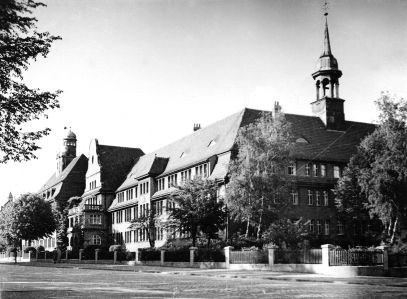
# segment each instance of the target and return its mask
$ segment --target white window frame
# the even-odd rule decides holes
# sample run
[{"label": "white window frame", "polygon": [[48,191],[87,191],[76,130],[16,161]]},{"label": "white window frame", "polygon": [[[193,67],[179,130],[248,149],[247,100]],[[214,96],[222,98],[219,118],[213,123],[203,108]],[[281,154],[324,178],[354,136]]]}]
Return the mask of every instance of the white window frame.
[{"label": "white window frame", "polygon": [[298,191],[292,190],[291,192],[291,196],[292,204],[294,205],[298,205]]}]

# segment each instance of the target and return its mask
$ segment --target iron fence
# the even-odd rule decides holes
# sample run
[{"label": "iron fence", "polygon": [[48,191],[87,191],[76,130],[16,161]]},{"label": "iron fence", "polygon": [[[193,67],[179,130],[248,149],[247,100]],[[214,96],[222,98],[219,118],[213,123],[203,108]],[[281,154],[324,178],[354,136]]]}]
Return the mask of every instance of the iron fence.
[{"label": "iron fence", "polygon": [[352,265],[359,266],[375,265],[379,265],[383,264],[383,251],[379,250],[354,250],[334,249],[329,252],[329,262],[330,266]]},{"label": "iron fence", "polygon": [[248,251],[231,251],[230,254],[230,263],[237,264],[259,264],[268,263],[268,250],[252,250]]},{"label": "iron fence", "polygon": [[274,263],[277,264],[322,264],[322,249],[310,249],[298,250],[280,249],[275,250],[275,258]]}]

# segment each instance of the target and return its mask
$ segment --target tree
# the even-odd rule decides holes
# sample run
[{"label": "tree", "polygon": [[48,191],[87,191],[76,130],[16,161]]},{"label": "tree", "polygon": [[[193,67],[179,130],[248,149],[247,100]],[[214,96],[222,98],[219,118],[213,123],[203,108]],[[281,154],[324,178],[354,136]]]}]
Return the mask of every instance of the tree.
[{"label": "tree", "polygon": [[55,222],[51,207],[49,203],[39,196],[35,194],[28,193],[20,196],[17,200],[6,207],[2,210],[0,226],[0,235],[11,245],[15,247],[20,246],[22,239],[30,241],[50,235],[55,229]]},{"label": "tree", "polygon": [[288,246],[290,248],[297,248],[299,243],[305,240],[308,236],[308,230],[307,226],[308,222],[304,223],[302,219],[296,221],[292,221],[288,219],[280,219],[275,222],[271,224],[269,228],[263,233],[263,237],[266,242],[273,243],[281,247],[284,245]]},{"label": "tree", "polygon": [[167,227],[174,227],[182,231],[189,232],[192,240],[192,246],[195,246],[197,237],[202,233],[207,239],[208,248],[210,244],[210,241],[216,238],[219,231],[225,228],[226,212],[224,206],[223,200],[217,196],[219,186],[215,181],[207,179],[196,178],[186,182],[182,185],[177,187],[178,191],[171,195],[171,199],[176,205],[170,209],[170,220]]},{"label": "tree", "polygon": [[379,124],[375,131],[363,139],[351,161],[351,167],[348,167],[350,174],[346,176],[354,180],[350,184],[340,180],[338,197],[343,206],[350,205],[360,209],[361,205],[367,209],[370,215],[378,217],[382,222],[390,239],[390,243],[393,243],[397,232],[400,220],[406,217],[407,213],[407,119],[407,103],[402,99],[396,99],[387,93],[383,93],[376,103],[380,111]]},{"label": "tree", "polygon": [[56,200],[53,206],[53,211],[56,224],[56,240],[57,246],[62,250],[60,251],[65,251],[69,243],[67,234],[68,224],[68,216],[69,206],[70,206],[68,202],[64,200]]},{"label": "tree", "polygon": [[158,227],[159,220],[156,216],[154,209],[148,209],[145,214],[132,220],[129,229],[140,229],[146,232],[147,238],[149,242],[151,248],[155,248],[155,233],[156,227]]},{"label": "tree", "polygon": [[46,57],[53,42],[61,38],[51,35],[47,32],[38,32],[36,28],[37,18],[30,16],[35,8],[46,5],[30,0],[1,0],[0,5],[0,163],[4,163],[9,160],[20,161],[28,160],[35,157],[33,152],[39,148],[35,142],[45,135],[49,134],[49,128],[37,131],[23,131],[22,126],[29,121],[46,117],[45,110],[59,108],[57,97],[62,91],[50,92],[28,87],[23,81],[23,72],[27,70],[30,63],[40,55]]},{"label": "tree", "polygon": [[250,227],[257,228],[256,238],[260,239],[263,227],[267,227],[266,221],[272,222],[272,220],[277,218],[276,215],[283,207],[285,203],[281,195],[285,193],[290,183],[284,176],[286,170],[291,161],[289,155],[293,145],[291,131],[291,126],[286,120],[283,113],[279,112],[274,116],[270,113],[263,113],[261,117],[255,122],[239,130],[236,143],[238,151],[237,157],[231,162],[229,171],[231,174],[230,182],[228,186],[228,208],[231,214],[232,218],[239,221],[246,222],[246,238],[248,237]]}]

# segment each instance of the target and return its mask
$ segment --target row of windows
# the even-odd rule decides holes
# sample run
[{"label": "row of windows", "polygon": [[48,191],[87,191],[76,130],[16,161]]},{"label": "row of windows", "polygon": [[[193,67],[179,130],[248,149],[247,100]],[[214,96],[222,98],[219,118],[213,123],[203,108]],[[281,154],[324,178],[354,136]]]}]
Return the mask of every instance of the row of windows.
[{"label": "row of windows", "polygon": [[322,191],[322,192],[318,190],[314,191],[315,190],[308,190],[308,205],[312,205],[321,206],[321,205],[328,206],[329,204],[329,202],[328,191]]},{"label": "row of windows", "polygon": [[330,221],[328,220],[322,221],[324,220],[316,220],[312,219],[309,223],[309,232],[311,233],[315,233],[319,235],[326,235],[328,236],[330,232]]},{"label": "row of windows", "polygon": [[[135,229],[137,230],[128,231],[124,232],[124,239],[122,233],[116,233],[115,236],[116,242],[119,244],[126,243],[143,242],[148,241],[148,233],[146,229]],[[164,229],[161,227],[159,227],[154,229],[153,233],[155,238],[155,240],[163,240],[164,238]]]},{"label": "row of windows", "polygon": [[[329,204],[329,200],[328,191],[312,190],[308,190],[308,205],[324,206],[328,206]],[[293,205],[299,205],[299,196],[298,191],[294,190],[292,190],[290,194],[291,201]]]},{"label": "row of windows", "polygon": [[92,215],[89,215],[89,223],[92,224],[102,224],[102,219],[101,215],[94,214],[90,214]]},{"label": "row of windows", "polygon": [[[157,180],[157,190],[160,191],[165,189],[166,188],[165,181],[167,178],[167,188],[170,188],[179,184],[178,178],[178,173],[177,173],[170,175],[165,178],[161,178]],[[209,176],[209,163],[205,163],[200,165],[199,165],[194,168],[195,172],[195,177],[200,177],[205,178]],[[186,169],[188,170],[181,171],[180,174],[180,182],[182,183],[192,179],[192,169]]]},{"label": "row of windows", "polygon": [[96,187],[96,180],[92,180],[94,181],[89,182],[89,189],[92,190],[90,189],[95,189]]},{"label": "row of windows", "polygon": [[[306,163],[308,164],[305,164],[305,176],[322,177],[326,177],[327,175],[327,168],[325,164],[310,163]],[[287,171],[288,175],[297,175],[297,170],[296,165],[297,164],[293,163],[288,166],[288,167]],[[333,174],[334,178],[340,178],[341,174],[341,170],[339,166],[335,165],[334,167],[333,165]]]}]

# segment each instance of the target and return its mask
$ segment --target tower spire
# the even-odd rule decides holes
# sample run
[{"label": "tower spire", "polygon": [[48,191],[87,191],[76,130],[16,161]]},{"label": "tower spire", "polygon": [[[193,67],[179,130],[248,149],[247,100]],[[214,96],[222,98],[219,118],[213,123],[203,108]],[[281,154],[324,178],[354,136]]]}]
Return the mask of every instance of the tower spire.
[{"label": "tower spire", "polygon": [[332,55],[330,43],[330,42],[327,17],[328,13],[327,12],[323,15],[325,15],[325,26],[324,39],[324,43],[323,52],[321,56],[328,56]]}]

